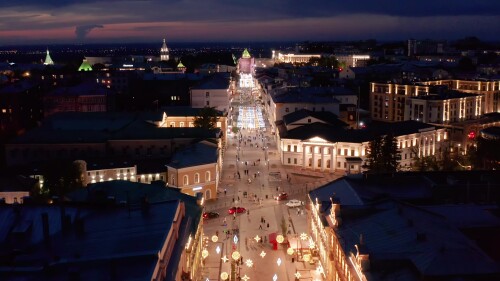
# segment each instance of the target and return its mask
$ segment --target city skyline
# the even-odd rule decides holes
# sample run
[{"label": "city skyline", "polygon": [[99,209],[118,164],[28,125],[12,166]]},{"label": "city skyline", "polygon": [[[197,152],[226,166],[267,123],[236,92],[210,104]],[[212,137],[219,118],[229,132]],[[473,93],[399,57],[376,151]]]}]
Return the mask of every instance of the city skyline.
[{"label": "city skyline", "polygon": [[240,1],[215,0],[198,2],[192,1],[158,1],[154,0],[108,1],[87,0],[81,1],[62,0],[44,1],[27,0],[22,2],[0,2],[0,44],[91,43],[134,42],[151,42],[165,37],[167,42],[240,41],[348,40],[373,38],[383,40],[398,40],[411,38],[456,39],[468,36],[476,36],[483,40],[496,40],[495,34],[500,32],[499,16],[500,12],[500,3],[486,0],[472,1],[454,1],[452,6],[448,1],[439,0],[405,3],[398,1],[385,0],[376,2],[364,0],[348,3],[337,1],[315,1],[315,5],[298,0],[286,1],[277,0],[265,1],[257,0],[245,2]]}]

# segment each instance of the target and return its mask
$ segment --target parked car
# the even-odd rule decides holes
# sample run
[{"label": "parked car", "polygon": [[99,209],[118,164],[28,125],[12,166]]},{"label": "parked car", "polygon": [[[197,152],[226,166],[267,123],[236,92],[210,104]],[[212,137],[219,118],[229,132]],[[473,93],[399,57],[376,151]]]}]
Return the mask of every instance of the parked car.
[{"label": "parked car", "polygon": [[284,192],[280,193],[274,197],[274,199],[279,201],[284,200],[286,200],[288,198],[288,194]]},{"label": "parked car", "polygon": [[218,218],[219,217],[219,213],[215,212],[204,212],[203,214],[203,218],[206,219]]},{"label": "parked car", "polygon": [[246,212],[246,209],[242,207],[233,207],[229,209],[228,208],[228,213],[231,214],[238,213],[242,213]]},{"label": "parked car", "polygon": [[304,203],[302,201],[294,199],[288,201],[285,205],[291,208],[295,207],[299,207],[303,205]]}]

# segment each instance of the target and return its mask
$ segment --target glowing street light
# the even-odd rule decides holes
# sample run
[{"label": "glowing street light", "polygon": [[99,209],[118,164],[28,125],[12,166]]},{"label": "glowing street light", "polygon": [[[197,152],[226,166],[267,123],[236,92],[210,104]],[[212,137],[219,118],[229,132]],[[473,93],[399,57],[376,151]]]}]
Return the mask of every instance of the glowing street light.
[{"label": "glowing street light", "polygon": [[211,237],[212,242],[214,242],[214,243],[218,241],[218,236],[214,235]]},{"label": "glowing street light", "polygon": [[257,234],[253,239],[257,242],[259,242],[261,239]]},{"label": "glowing street light", "polygon": [[247,281],[251,278],[249,277],[245,274],[243,277],[241,277],[242,280]]},{"label": "glowing street light", "polygon": [[235,245],[236,244],[238,243],[238,239],[237,235],[234,235],[233,241]]},{"label": "glowing street light", "polygon": [[260,255],[263,259],[266,255],[265,251],[262,251],[260,254]]},{"label": "glowing street light", "polygon": [[227,272],[222,272],[220,276],[222,280],[227,280],[229,276]]},{"label": "glowing street light", "polygon": [[224,256],[221,258],[224,263],[226,263],[229,259],[228,260],[227,256]]},{"label": "glowing street light", "polygon": [[283,243],[284,242],[284,238],[283,235],[279,234],[281,235],[277,235],[276,240],[278,243]]},{"label": "glowing street light", "polygon": [[278,258],[277,261],[277,265],[280,266],[282,262],[281,258]]},{"label": "glowing street light", "polygon": [[277,281],[278,278],[276,273],[275,275],[274,273],[273,280],[273,281]]},{"label": "glowing street light", "polygon": [[245,262],[245,263],[247,266],[248,267],[252,267],[253,265],[253,261],[251,259],[247,259]]},{"label": "glowing street light", "polygon": [[208,254],[208,250],[204,249],[202,252],[202,256],[205,260],[206,257],[208,257],[209,253]]},{"label": "glowing street light", "polygon": [[294,249],[290,247],[290,248],[287,249],[287,254],[289,255],[293,255],[294,253]]},{"label": "glowing street light", "polygon": [[230,257],[234,258],[232,259],[236,261],[240,259],[241,256],[239,252],[238,251],[234,251],[232,254],[232,256]]},{"label": "glowing street light", "polygon": [[219,254],[220,254],[221,251],[220,246],[217,246],[216,249],[216,253]]},{"label": "glowing street light", "polygon": [[300,237],[302,241],[303,240],[307,240],[308,239],[308,235],[305,233],[301,233]]},{"label": "glowing street light", "polygon": [[296,279],[300,279],[301,277],[300,271],[299,273],[298,271],[294,274],[296,278]]}]

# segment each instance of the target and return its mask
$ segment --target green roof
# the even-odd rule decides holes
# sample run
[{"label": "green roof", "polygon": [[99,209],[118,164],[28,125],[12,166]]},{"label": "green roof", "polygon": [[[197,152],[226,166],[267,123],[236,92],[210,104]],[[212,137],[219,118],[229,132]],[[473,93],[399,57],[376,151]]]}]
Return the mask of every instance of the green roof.
[{"label": "green roof", "polygon": [[181,60],[177,66],[177,68],[184,68],[186,67],[182,64]]},{"label": "green roof", "polygon": [[82,63],[78,70],[79,71],[92,71],[92,68],[88,62],[86,58],[84,58]]},{"label": "green roof", "polygon": [[243,51],[242,58],[250,58],[251,56],[247,49],[246,49]]},{"label": "green roof", "polygon": [[51,57],[50,56],[48,48],[46,52],[46,57],[44,63],[44,65],[54,65],[54,63]]}]

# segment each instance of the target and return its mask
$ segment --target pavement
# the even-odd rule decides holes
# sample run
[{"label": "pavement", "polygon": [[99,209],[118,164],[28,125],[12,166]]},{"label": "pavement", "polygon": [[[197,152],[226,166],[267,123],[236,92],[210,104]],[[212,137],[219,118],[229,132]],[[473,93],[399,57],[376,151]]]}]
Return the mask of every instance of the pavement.
[{"label": "pavement", "polygon": [[[231,281],[232,252],[239,251],[243,261],[240,266],[235,266],[235,270],[244,281],[252,280],[297,280],[296,273],[300,273],[300,280],[321,280],[316,271],[316,265],[298,260],[297,253],[288,256],[286,244],[278,244],[278,249],[274,250],[268,238],[271,233],[284,234],[285,237],[296,237],[302,233],[308,233],[306,208],[289,208],[284,204],[291,199],[297,199],[306,202],[307,192],[340,176],[338,175],[307,171],[297,168],[282,165],[280,161],[274,135],[270,133],[268,121],[266,120],[267,130],[251,129],[242,129],[238,134],[230,133],[224,155],[221,180],[217,199],[206,201],[205,210],[219,212],[220,218],[205,220],[204,225],[208,254],[204,261],[204,273],[198,280],[221,280],[221,273],[227,272]],[[236,96],[233,105],[233,112],[237,110],[238,103],[247,106],[254,104],[249,97]],[[230,216],[227,210],[232,207],[243,207],[249,212]],[[272,198],[280,192],[287,192],[288,200],[278,201]],[[218,239],[215,243],[210,239],[218,232]],[[263,240],[258,242],[253,238],[257,236]],[[223,231],[232,231],[226,235]],[[224,256],[230,261],[224,262]],[[250,259],[252,266],[248,265]]]}]

